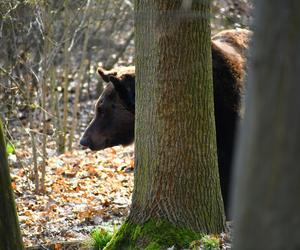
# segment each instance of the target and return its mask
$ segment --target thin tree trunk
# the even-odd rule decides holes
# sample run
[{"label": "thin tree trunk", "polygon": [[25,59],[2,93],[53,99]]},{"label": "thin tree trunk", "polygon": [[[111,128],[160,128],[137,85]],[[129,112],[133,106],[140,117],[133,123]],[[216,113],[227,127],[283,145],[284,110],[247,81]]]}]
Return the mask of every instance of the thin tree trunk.
[{"label": "thin tree trunk", "polygon": [[291,249],[300,249],[299,229],[300,225],[300,200],[299,196],[300,186],[300,117],[299,113],[300,101],[299,95],[300,91],[300,77],[299,73],[300,65],[300,18],[299,14],[300,2],[291,0],[283,1],[273,0],[256,1],[256,15],[251,64],[250,68],[248,89],[246,101],[246,111],[245,120],[241,132],[236,160],[234,215],[236,223],[235,229],[235,249],[251,250],[270,249],[274,250]]},{"label": "thin tree trunk", "polygon": [[[36,145],[36,141],[35,134],[32,129],[34,126],[33,116],[34,111],[31,107],[30,109],[29,114],[29,126],[30,128],[29,133],[31,141],[32,150],[33,164],[34,177],[35,189],[35,193],[38,193],[40,188],[39,181],[38,161],[38,154]],[[30,100],[32,99],[31,97]]]},{"label": "thin tree trunk", "polygon": [[[56,76],[56,70],[55,66],[51,66],[51,68],[49,70],[50,80],[49,78],[50,84],[50,109],[51,114],[56,114],[56,104],[58,100],[58,94],[56,90],[57,85]],[[58,116],[57,119],[59,119]],[[56,128],[59,129],[59,127]]]},{"label": "thin tree trunk", "polygon": [[43,128],[42,149],[43,159],[41,167],[41,192],[45,192],[45,184],[46,168],[47,150],[46,151],[47,144],[47,113],[46,100],[48,92],[47,82],[48,76],[48,70],[49,60],[48,55],[50,51],[50,44],[49,40],[51,36],[51,32],[52,32],[50,25],[50,21],[49,16],[50,14],[46,4],[43,8],[43,12],[44,34],[44,43],[43,56],[43,58],[44,56],[42,68],[43,66],[42,88],[42,114]]},{"label": "thin tree trunk", "polygon": [[[181,1],[153,0],[145,1],[135,0],[136,18],[135,25],[136,43],[136,121],[135,152],[136,156],[135,169],[135,183],[130,216],[117,235],[106,249],[128,249],[133,246],[143,249],[150,246],[154,249],[165,249],[172,246],[181,247],[187,247],[188,241],[200,237],[200,233],[221,233],[224,229],[224,215],[217,164],[212,78],[210,22],[210,2],[189,1],[181,6]],[[185,239],[179,239],[178,234],[185,234]]]},{"label": "thin tree trunk", "polygon": [[[88,18],[87,16],[87,25],[86,30],[84,34],[84,40],[82,48],[82,54],[79,71],[78,74],[77,84],[75,88],[75,92],[74,109],[71,128],[68,147],[69,151],[72,151],[72,147],[74,136],[75,131],[77,127],[77,116],[79,103],[79,99],[81,87],[83,82],[85,73],[84,72],[86,68],[85,60],[86,60],[87,51],[90,32],[89,26],[90,20],[89,16]],[[93,1],[88,1],[86,7],[86,16],[89,11],[91,5],[93,5]]]},{"label": "thin tree trunk", "polygon": [[89,29],[87,26],[87,30],[85,34],[84,42],[82,51],[82,56],[79,71],[78,73],[77,84],[75,88],[75,93],[74,106],[72,122],[69,138],[69,142],[68,147],[69,151],[72,151],[73,147],[73,143],[75,131],[77,127],[78,120],[77,118],[79,106],[79,100],[81,87],[84,80],[84,75],[85,75],[84,71],[86,68],[86,64],[85,62],[88,42],[89,36]]},{"label": "thin tree trunk", "polygon": [[7,158],[6,148],[1,119],[0,122],[0,249],[7,250],[25,249],[24,248],[22,241],[18,218],[14,198],[13,191],[11,185],[11,181],[9,168]]},{"label": "thin tree trunk", "polygon": [[68,124],[67,125],[68,111],[68,93],[69,81],[68,76],[69,78],[70,57],[70,51],[68,50],[70,42],[68,35],[69,21],[68,4],[69,0],[64,0],[64,16],[65,14],[64,23],[64,75],[63,90],[64,88],[63,95],[63,101],[64,105],[63,110],[63,121],[62,128],[63,130],[59,137],[59,146],[58,150],[61,154],[65,151],[66,141],[67,128]]}]

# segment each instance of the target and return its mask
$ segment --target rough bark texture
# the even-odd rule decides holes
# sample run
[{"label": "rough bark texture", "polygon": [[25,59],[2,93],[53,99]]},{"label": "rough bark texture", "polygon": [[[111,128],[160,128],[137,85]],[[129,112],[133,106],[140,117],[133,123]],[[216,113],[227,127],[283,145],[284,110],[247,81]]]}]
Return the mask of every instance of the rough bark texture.
[{"label": "rough bark texture", "polygon": [[0,250],[9,250],[24,249],[21,236],[15,203],[13,193],[11,186],[11,182],[9,169],[7,159],[6,153],[6,149],[3,132],[2,123],[0,119]]},{"label": "rough bark texture", "polygon": [[130,218],[136,222],[144,222],[153,217],[166,219],[176,225],[186,226],[197,231],[208,232],[217,232],[223,229],[223,210],[221,198],[217,166],[212,81],[210,24],[209,20],[210,8],[209,2],[195,1],[192,6],[181,6],[181,1],[137,1],[136,44],[137,81],[136,114],[136,161],[137,165],[132,210]]},{"label": "rough bark texture", "polygon": [[276,0],[267,0],[265,1],[256,1],[256,18],[254,34],[254,43],[250,68],[248,90],[246,101],[246,114],[240,137],[236,161],[236,184],[234,206],[234,215],[236,223],[235,230],[235,249],[251,250],[270,249],[274,250],[285,249],[300,249],[300,239],[299,235],[300,221],[300,179],[300,118],[299,114],[300,100],[299,96],[300,90],[300,35],[299,31],[300,23],[299,11],[300,7],[300,2],[291,0],[284,1]]},{"label": "rough bark texture", "polygon": [[[211,54],[210,14],[210,1],[197,1],[151,0],[145,1],[135,0],[136,16],[135,29],[136,39],[136,139],[135,185],[133,195],[131,212],[127,223],[138,225],[148,225],[149,220],[154,220],[166,222],[176,227],[203,233],[217,233],[224,230],[224,212],[220,189],[217,163],[213,97]],[[144,249],[151,240],[149,236],[140,241],[136,238],[136,243]],[[158,226],[152,230],[160,230]]]}]

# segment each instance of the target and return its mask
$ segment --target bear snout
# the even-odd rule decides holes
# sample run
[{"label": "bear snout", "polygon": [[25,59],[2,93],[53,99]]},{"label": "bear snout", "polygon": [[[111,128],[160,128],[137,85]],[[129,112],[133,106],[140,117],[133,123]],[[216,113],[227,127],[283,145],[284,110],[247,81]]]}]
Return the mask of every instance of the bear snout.
[{"label": "bear snout", "polygon": [[80,140],[80,145],[84,146],[85,147],[89,147],[91,143],[90,140],[90,138],[86,136],[83,136]]}]

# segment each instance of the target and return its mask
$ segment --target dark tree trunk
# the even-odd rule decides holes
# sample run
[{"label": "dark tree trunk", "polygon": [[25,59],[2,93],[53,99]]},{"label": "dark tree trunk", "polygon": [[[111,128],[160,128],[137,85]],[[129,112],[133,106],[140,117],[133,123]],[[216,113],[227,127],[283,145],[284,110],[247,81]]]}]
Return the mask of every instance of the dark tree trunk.
[{"label": "dark tree trunk", "polygon": [[11,185],[10,173],[8,165],[7,158],[6,148],[1,119],[0,122],[0,249],[7,250],[19,250],[23,249],[23,245],[20,231],[17,213],[15,205],[14,197],[13,192]]},{"label": "dark tree trunk", "polygon": [[251,250],[270,249],[274,250],[291,249],[300,249],[300,239],[299,235],[300,221],[300,166],[300,116],[299,112],[300,102],[299,94],[300,90],[300,35],[299,31],[300,23],[300,2],[291,0],[284,1],[274,0],[256,1],[256,14],[254,35],[249,77],[248,91],[246,101],[246,114],[240,137],[236,161],[236,172],[235,176],[236,182],[234,207],[235,221],[235,249]]}]

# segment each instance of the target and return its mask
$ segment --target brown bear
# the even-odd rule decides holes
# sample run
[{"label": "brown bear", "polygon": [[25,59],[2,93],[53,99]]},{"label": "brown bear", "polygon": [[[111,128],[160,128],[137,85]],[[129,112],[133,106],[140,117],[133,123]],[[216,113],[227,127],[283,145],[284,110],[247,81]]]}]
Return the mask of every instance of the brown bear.
[{"label": "brown bear", "polygon": [[[212,50],[213,80],[215,115],[217,142],[218,161],[222,194],[227,216],[228,214],[229,190],[231,180],[231,168],[234,149],[235,135],[237,129],[237,125],[242,115],[241,101],[244,91],[244,84],[246,53],[251,32],[244,29],[238,30],[227,30],[219,33],[212,37]],[[134,67],[123,67],[109,72],[99,68],[98,72],[104,81],[108,84],[99,98],[96,105],[95,116],[82,137],[80,143],[84,146],[86,146],[93,150],[99,150],[116,145],[127,145],[134,141],[134,118],[135,96],[135,72]]]}]

